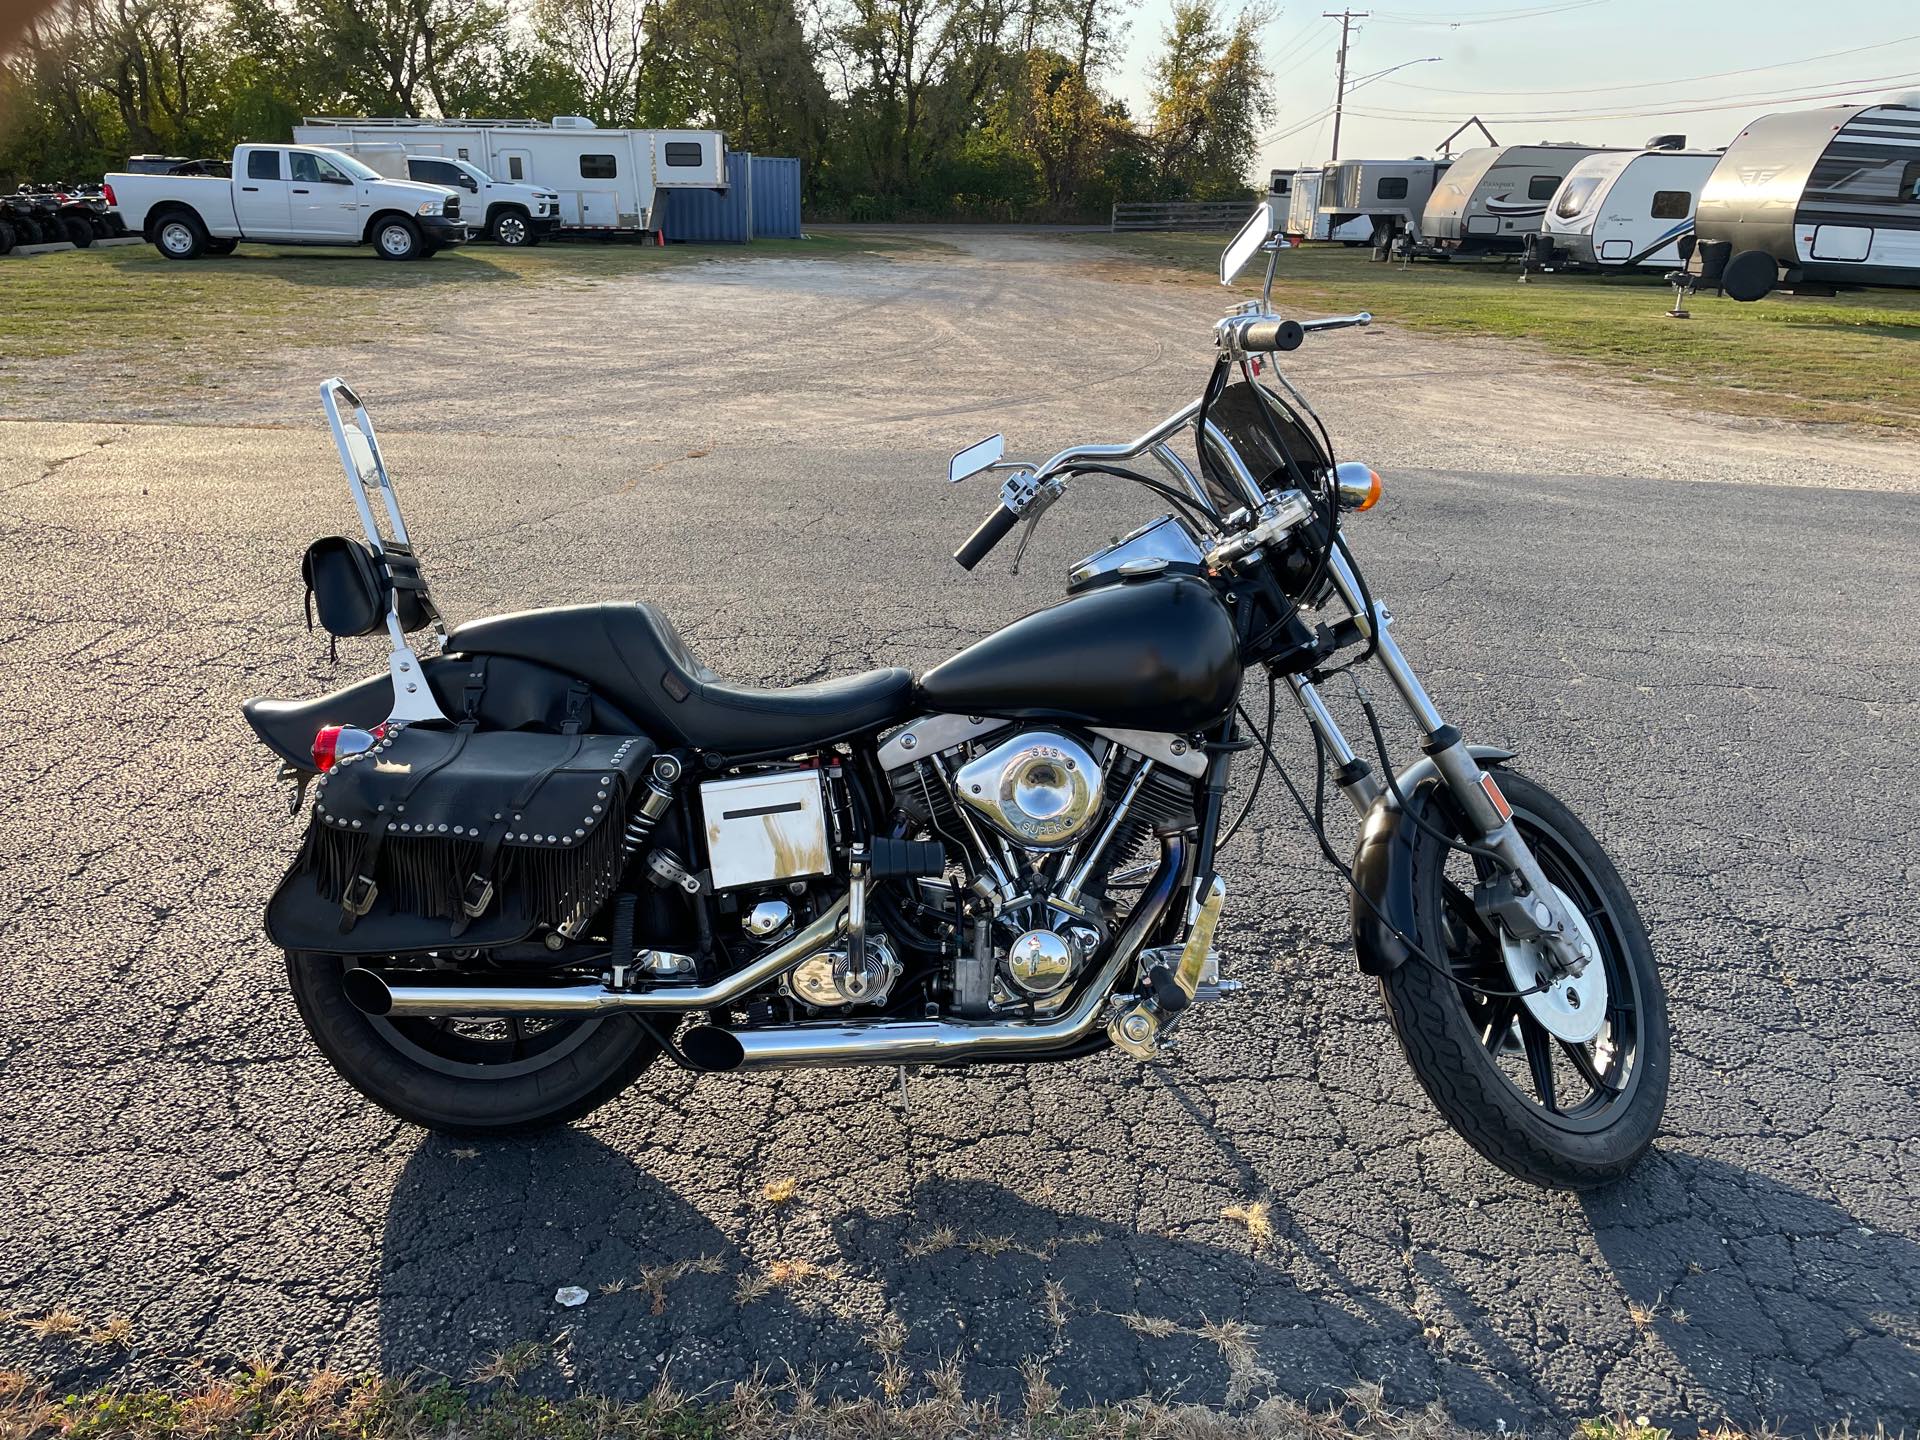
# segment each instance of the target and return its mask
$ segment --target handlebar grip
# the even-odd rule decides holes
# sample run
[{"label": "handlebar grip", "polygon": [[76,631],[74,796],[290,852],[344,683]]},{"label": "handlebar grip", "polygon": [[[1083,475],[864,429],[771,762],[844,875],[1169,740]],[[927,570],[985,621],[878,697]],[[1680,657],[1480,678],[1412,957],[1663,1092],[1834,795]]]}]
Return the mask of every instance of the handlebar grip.
[{"label": "handlebar grip", "polygon": [[1017,524],[1020,515],[1003,504],[997,507],[954,554],[954,559],[965,569],[970,571],[978,565]]},{"label": "handlebar grip", "polygon": [[1287,319],[1254,322],[1241,330],[1240,343],[1243,350],[1250,351],[1292,351],[1303,343],[1305,331],[1298,321]]}]

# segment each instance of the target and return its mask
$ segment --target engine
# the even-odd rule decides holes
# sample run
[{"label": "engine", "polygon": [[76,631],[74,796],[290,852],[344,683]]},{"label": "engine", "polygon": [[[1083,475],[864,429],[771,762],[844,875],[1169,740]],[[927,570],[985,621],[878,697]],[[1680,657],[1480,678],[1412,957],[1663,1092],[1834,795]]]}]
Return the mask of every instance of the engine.
[{"label": "engine", "polygon": [[1150,848],[1157,827],[1193,825],[1198,754],[1177,768],[1104,736],[941,715],[892,736],[882,749],[899,815],[913,832],[940,841],[961,876],[923,884],[922,907],[947,922],[948,1001],[959,1014],[1048,1013],[1064,1006],[1115,930],[1131,897],[1125,876]]}]

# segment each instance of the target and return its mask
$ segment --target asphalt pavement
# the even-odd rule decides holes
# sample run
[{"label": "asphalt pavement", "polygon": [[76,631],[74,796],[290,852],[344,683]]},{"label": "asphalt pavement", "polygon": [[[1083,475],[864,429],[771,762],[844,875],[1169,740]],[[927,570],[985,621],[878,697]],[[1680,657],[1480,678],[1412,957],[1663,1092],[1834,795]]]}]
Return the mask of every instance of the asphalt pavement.
[{"label": "asphalt pavement", "polygon": [[[874,1390],[890,1353],[919,1376],[957,1356],[970,1393],[1017,1395],[1031,1359],[1074,1401],[1154,1394],[1235,1406],[1274,1392],[1322,1401],[1358,1384],[1475,1426],[1559,1430],[1586,1414],[1920,1427],[1920,997],[1913,943],[1920,510],[1909,446],[1668,412],[1517,351],[1378,332],[1309,343],[1293,374],[1325,408],[1340,448],[1386,469],[1386,500],[1350,527],[1355,549],[1436,698],[1472,740],[1502,744],[1589,820],[1640,898],[1670,990],[1677,1055],[1665,1134],[1628,1181],[1583,1197],[1535,1191],[1489,1168],[1430,1110],[1353,958],[1340,888],[1271,791],[1230,851],[1223,948],[1244,992],[1195,1018],[1175,1062],[1146,1068],[1113,1054],[1046,1069],[690,1077],[663,1067],[584,1124],[534,1140],[452,1143],[390,1121],[335,1078],[306,1040],[257,915],[300,835],[236,707],[248,694],[311,694],[376,667],[370,642],[343,643],[338,664],[301,620],[298,556],[309,539],[353,523],[316,396],[323,375],[344,372],[373,406],[437,593],[452,618],[591,599],[654,599],[715,669],[750,681],[804,680],[885,663],[922,666],[1059,593],[1067,564],[1147,512],[1119,489],[1089,485],[1050,514],[1014,576],[1003,552],[969,577],[947,558],[991,503],[985,486],[946,487],[945,456],[997,428],[1017,455],[1136,433],[1198,389],[1219,296],[1194,283],[1141,282],[1054,239],[980,234],[928,255],[715,263],[445,313],[393,346],[276,350],[270,337],[238,337],[231,376],[134,417],[103,389],[46,420],[0,408],[0,1078],[0,1362],[72,1385],[166,1379],[201,1357],[459,1376],[523,1340],[543,1347],[526,1386],[642,1394],[666,1371],[683,1390],[814,1370],[837,1393]],[[127,1348],[38,1336],[18,1322],[57,1309],[132,1320]]]}]

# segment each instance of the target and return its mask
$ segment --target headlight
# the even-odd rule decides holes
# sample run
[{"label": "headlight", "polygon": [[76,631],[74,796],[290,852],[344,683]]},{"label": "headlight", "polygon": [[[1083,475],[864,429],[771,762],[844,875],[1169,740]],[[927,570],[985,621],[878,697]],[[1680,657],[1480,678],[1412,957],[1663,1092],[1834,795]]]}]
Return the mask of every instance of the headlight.
[{"label": "headlight", "polygon": [[428,216],[438,214],[441,209],[441,203],[433,201],[424,201],[419,204],[416,213],[420,216]]}]

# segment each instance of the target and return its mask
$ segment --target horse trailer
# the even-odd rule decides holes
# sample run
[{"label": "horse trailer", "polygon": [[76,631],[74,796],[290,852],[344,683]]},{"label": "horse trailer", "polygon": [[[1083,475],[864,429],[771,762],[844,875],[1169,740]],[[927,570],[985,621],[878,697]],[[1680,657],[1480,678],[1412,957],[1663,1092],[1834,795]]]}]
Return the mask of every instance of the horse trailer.
[{"label": "horse trailer", "polygon": [[1450,167],[1451,161],[1416,158],[1408,160],[1351,160],[1332,163],[1324,168],[1319,207],[1335,226],[1363,220],[1376,250],[1384,250],[1402,232],[1419,241],[1422,215],[1440,176]]},{"label": "horse trailer", "polygon": [[1684,137],[1670,137],[1676,144],[1650,146],[1646,150],[1593,154],[1575,163],[1550,202],[1532,252],[1536,261],[1550,269],[1621,271],[1642,268],[1672,270],[1684,264],[1683,239],[1693,233],[1695,209],[1702,187],[1718,162],[1722,151],[1684,150]]},{"label": "horse trailer", "polygon": [[1526,248],[1528,237],[1540,231],[1549,203],[1577,161],[1613,148],[1559,143],[1482,147],[1463,152],[1439,178],[1421,218],[1422,252],[1444,258],[1454,255],[1519,252]]},{"label": "horse trailer", "polygon": [[1762,116],[1739,132],[1706,181],[1696,212],[1696,264],[1706,283],[1718,283],[1735,299],[1758,299],[1779,284],[1920,285],[1920,92],[1882,103],[1845,105]]},{"label": "horse trailer", "polygon": [[1350,245],[1365,244],[1371,237],[1371,224],[1362,218],[1337,224],[1319,206],[1325,178],[1321,169],[1304,169],[1293,173],[1290,201],[1284,212],[1284,229],[1287,234],[1304,240],[1341,242]]},{"label": "horse trailer", "polygon": [[310,117],[293,131],[296,142],[329,146],[399,141],[409,155],[466,160],[501,181],[534,185],[559,194],[562,227],[569,230],[654,231],[658,189],[724,189],[728,181],[726,142],[720,132],[600,128],[582,116],[556,116],[551,123],[523,120]]}]

